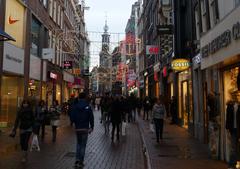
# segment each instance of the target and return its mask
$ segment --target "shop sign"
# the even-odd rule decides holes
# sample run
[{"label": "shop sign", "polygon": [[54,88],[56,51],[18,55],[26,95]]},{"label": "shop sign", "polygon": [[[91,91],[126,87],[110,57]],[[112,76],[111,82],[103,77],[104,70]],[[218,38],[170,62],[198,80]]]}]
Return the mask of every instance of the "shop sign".
[{"label": "shop sign", "polygon": [[167,77],[167,66],[164,66],[163,71],[163,77]]},{"label": "shop sign", "polygon": [[194,65],[195,63],[196,65],[201,63],[201,60],[202,58],[200,53],[197,55],[192,59]]},{"label": "shop sign", "polygon": [[73,68],[73,74],[76,75],[80,75],[81,74],[81,70],[79,68],[75,68],[74,70]]},{"label": "shop sign", "polygon": [[160,71],[160,63],[156,63],[158,64],[154,65],[154,71],[156,72]]},{"label": "shop sign", "polygon": [[174,61],[173,59],[171,66],[172,64],[172,69],[176,71],[181,71],[186,70],[190,67],[190,63],[188,59],[175,59]]},{"label": "shop sign", "polygon": [[201,50],[202,56],[203,58],[207,57],[212,54],[213,54],[222,49],[225,47],[229,46],[232,42],[232,39],[236,40],[240,39],[240,23],[238,22],[232,26],[232,30],[229,29],[225,31],[214,39],[209,43],[202,48]]},{"label": "shop sign", "polygon": [[5,21],[5,32],[11,35],[17,41],[13,42],[14,41],[8,42],[20,48],[24,48],[24,27],[26,24],[25,9],[24,5],[20,2],[15,0],[7,0],[6,2]]},{"label": "shop sign", "polygon": [[43,48],[42,51],[42,59],[53,59],[55,55],[55,52],[53,48]]},{"label": "shop sign", "polygon": [[9,43],[5,42],[4,45],[4,49],[3,66],[3,70],[9,72],[23,75],[24,73],[24,50],[13,45]]},{"label": "shop sign", "polygon": [[74,81],[74,76],[71,74],[65,71],[63,73],[63,80],[67,82],[73,83]]},{"label": "shop sign", "polygon": [[50,76],[48,76],[52,79],[57,79],[57,74],[56,74],[52,72],[50,72]]},{"label": "shop sign", "polygon": [[30,55],[30,78],[37,80],[40,80],[41,78],[41,59],[33,55]]},{"label": "shop sign", "polygon": [[160,50],[159,51],[159,47],[155,45],[147,45],[146,48],[146,54],[149,55],[158,55]]},{"label": "shop sign", "polygon": [[64,66],[64,69],[72,69],[72,61],[64,61],[64,65],[63,63]]}]

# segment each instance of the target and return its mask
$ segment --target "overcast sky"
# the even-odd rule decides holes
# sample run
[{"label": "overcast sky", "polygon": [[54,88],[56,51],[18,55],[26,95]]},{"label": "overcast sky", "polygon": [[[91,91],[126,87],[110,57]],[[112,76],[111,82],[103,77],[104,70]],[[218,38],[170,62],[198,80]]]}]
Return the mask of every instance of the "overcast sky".
[{"label": "overcast sky", "polygon": [[[101,33],[91,33],[91,31],[102,32],[103,32],[103,28],[105,24],[106,12],[107,14],[107,20],[109,28],[109,32],[118,33],[124,33],[128,18],[130,17],[131,9],[133,3],[137,1],[138,0],[85,0],[86,7],[87,6],[91,8],[87,11],[85,11],[85,18],[88,32],[89,31],[89,35],[90,41],[94,41],[94,42],[91,43],[91,47],[90,51],[91,55],[91,67],[98,65],[99,58],[97,54],[100,50],[100,43],[95,41],[100,41],[101,41]],[[113,46],[116,41],[121,40],[122,40],[123,36],[122,34],[119,40],[118,35],[112,34],[111,39],[113,42]]]}]

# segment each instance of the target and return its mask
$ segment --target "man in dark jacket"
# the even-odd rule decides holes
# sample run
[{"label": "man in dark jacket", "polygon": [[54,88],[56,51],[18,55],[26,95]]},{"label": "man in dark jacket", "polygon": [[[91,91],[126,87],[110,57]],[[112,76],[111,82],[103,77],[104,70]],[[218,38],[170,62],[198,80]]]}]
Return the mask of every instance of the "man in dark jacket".
[{"label": "man in dark jacket", "polygon": [[94,118],[93,113],[91,107],[87,101],[86,98],[86,94],[84,93],[80,93],[79,96],[79,100],[76,102],[74,104],[71,111],[70,116],[71,119],[75,125],[77,140],[76,160],[75,165],[76,168],[83,168],[84,164],[83,165],[85,153],[87,142],[88,137],[88,133],[90,133],[93,131],[94,127]]}]

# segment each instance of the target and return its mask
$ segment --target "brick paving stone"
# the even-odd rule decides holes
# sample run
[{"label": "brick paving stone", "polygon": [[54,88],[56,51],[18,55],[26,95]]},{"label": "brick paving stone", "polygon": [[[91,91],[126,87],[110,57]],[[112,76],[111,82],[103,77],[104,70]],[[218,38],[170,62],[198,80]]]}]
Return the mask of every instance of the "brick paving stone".
[{"label": "brick paving stone", "polygon": [[[89,137],[86,153],[85,164],[85,169],[145,169],[146,167],[144,157],[142,150],[142,142],[137,124],[129,124],[127,130],[127,135],[120,138],[120,142],[118,144],[117,142],[111,143],[110,135],[106,135],[104,132],[104,128],[99,122],[99,112],[95,112],[95,129],[93,133]],[[29,152],[29,162],[25,165],[21,163],[21,151],[13,151],[10,153],[5,153],[4,155],[0,155],[0,169],[72,169],[75,161],[75,146],[76,140],[74,130],[68,124],[68,122],[65,118],[62,123],[62,127],[58,128],[57,142],[52,144],[51,139],[51,131],[49,126],[47,132],[46,139],[40,143],[41,151],[39,152]]]},{"label": "brick paving stone", "polygon": [[148,152],[151,168],[152,169],[226,169],[227,167],[226,163],[222,162],[223,161],[212,160],[208,158],[208,152],[207,145],[201,143],[189,135],[187,131],[179,126],[173,125],[169,125],[168,122],[165,122],[164,125],[163,142],[159,144],[156,143],[155,133],[151,132],[149,126],[149,122],[143,120],[139,118],[138,123],[144,139]]}]

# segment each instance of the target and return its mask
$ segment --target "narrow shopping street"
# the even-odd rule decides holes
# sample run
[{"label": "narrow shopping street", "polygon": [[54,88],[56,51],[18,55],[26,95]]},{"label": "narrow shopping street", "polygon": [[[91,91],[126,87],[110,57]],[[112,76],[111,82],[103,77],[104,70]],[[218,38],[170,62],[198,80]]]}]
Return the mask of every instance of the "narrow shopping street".
[{"label": "narrow shopping street", "polygon": [[[129,124],[127,134],[126,136],[120,138],[120,142],[111,143],[110,136],[104,133],[104,128],[102,124],[100,124],[100,112],[95,111],[95,129],[93,133],[89,135],[89,138],[86,153],[85,165],[84,169],[146,169],[146,168],[142,146],[142,142],[138,128],[136,124]],[[75,160],[75,144],[76,140],[75,135],[73,128],[68,125],[66,117],[63,117],[61,126],[58,130],[57,142],[52,144],[51,139],[51,131],[48,129],[45,141],[40,143],[41,152],[29,152],[29,161],[26,165],[21,163],[21,156],[19,148],[16,151],[12,150],[8,151],[8,153],[2,153],[0,156],[0,168],[3,169],[69,169],[73,168]],[[18,138],[16,138],[16,143],[18,143]]]}]

